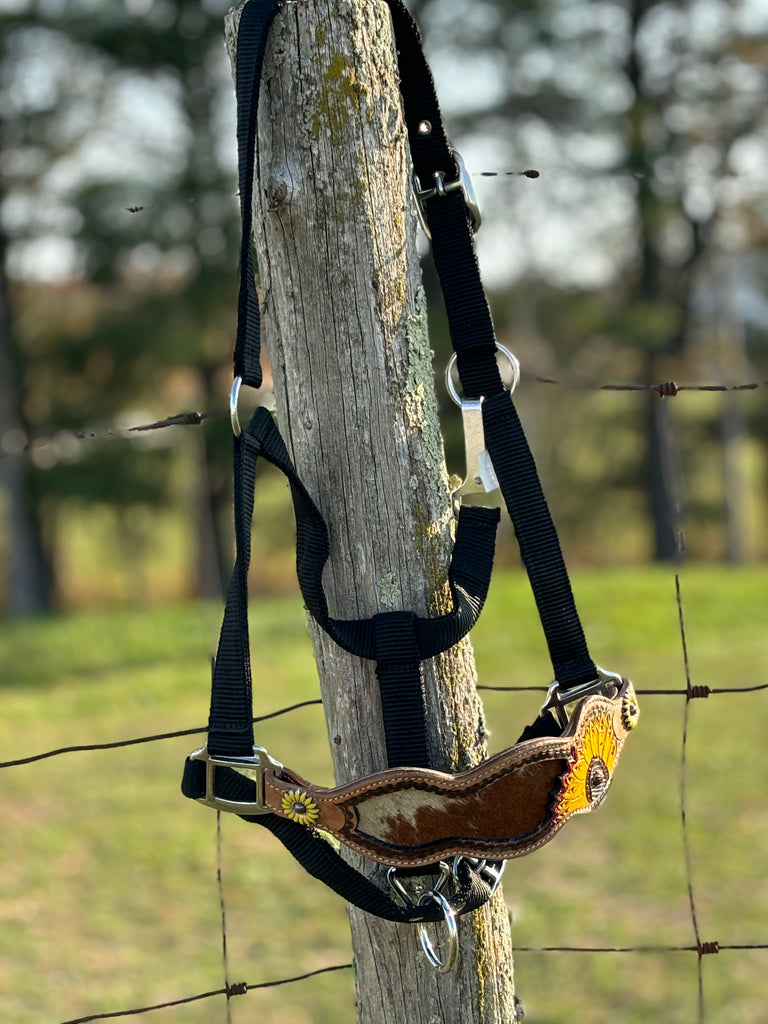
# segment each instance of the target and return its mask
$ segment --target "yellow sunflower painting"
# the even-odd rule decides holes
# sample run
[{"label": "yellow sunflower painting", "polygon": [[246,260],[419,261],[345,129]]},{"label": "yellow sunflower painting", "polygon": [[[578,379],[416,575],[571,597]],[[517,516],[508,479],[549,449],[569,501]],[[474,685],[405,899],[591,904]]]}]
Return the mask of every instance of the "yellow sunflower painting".
[{"label": "yellow sunflower painting", "polygon": [[311,825],[316,821],[319,815],[319,809],[315,800],[303,791],[296,789],[284,794],[281,802],[283,811],[288,818],[300,824]]},{"label": "yellow sunflower painting", "polygon": [[575,748],[575,755],[571,769],[565,777],[556,810],[558,817],[565,818],[576,813],[593,809],[602,799],[607,791],[613,770],[619,755],[619,743],[614,729],[612,713],[607,712],[596,716],[586,727],[580,747]]}]

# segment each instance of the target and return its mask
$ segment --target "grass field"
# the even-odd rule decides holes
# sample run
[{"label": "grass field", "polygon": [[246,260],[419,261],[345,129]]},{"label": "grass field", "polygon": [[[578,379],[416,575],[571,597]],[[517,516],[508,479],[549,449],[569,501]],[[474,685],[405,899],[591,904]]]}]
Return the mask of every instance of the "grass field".
[{"label": "grass field", "polygon": [[[73,753],[2,771],[0,793],[0,1020],[12,1024],[45,1024],[193,995],[222,987],[214,815],[182,798],[177,790],[184,757],[199,741],[190,737],[102,752]],[[545,850],[510,864],[503,883],[517,946],[663,946],[692,944],[680,819],[680,761],[684,697],[647,697],[641,700],[641,725],[628,742],[611,794],[598,814],[574,820]],[[186,605],[0,623],[1,761],[72,744],[93,743],[204,725],[207,714],[209,659],[216,642],[220,608]],[[694,889],[702,939],[727,944],[768,943],[768,811],[765,731],[768,724],[768,694],[714,696],[691,703],[688,746],[688,814]],[[301,870],[269,835],[232,817],[222,824],[231,978],[254,984],[351,960],[344,905]],[[528,1021],[538,1024],[689,1023],[697,1020],[696,955],[690,952],[613,954],[520,952],[514,966]],[[576,572],[573,584],[593,654],[602,666],[630,675],[638,688],[685,687],[673,570],[666,568]],[[764,624],[768,570],[689,567],[680,576],[693,683],[726,688],[767,682],[768,633]],[[551,673],[526,581],[518,572],[495,578],[488,605],[473,635],[482,685],[547,684]],[[256,714],[317,696],[316,679],[299,599],[289,596],[252,603],[257,682]],[[352,1024],[355,1018],[352,972],[344,971],[232,1000],[235,1024]],[[761,1024],[765,1019],[768,951],[726,951],[703,959],[707,1024]],[[263,724],[256,737],[276,755],[318,783],[332,782],[321,708],[309,707]],[[536,695],[487,692],[484,696],[494,751],[510,744],[535,711]],[[226,1020],[222,998],[131,1019],[193,1024]]]}]

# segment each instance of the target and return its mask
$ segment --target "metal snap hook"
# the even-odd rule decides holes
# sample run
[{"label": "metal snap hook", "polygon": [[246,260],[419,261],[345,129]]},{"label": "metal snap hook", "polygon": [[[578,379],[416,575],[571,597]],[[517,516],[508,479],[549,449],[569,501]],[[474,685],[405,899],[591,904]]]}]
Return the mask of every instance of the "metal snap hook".
[{"label": "metal snap hook", "polygon": [[[510,365],[512,372],[512,381],[509,388],[510,394],[514,392],[519,383],[521,374],[520,363],[516,356],[509,350],[498,342],[496,342],[496,348],[502,355],[506,357]],[[462,402],[454,383],[452,373],[457,360],[457,355],[455,352],[451,357],[446,368],[445,377],[446,387],[449,394],[456,405],[461,406]]]},{"label": "metal snap hook", "polygon": [[445,960],[440,960],[429,939],[425,922],[418,923],[418,933],[422,948],[430,964],[440,973],[446,973],[452,969],[456,963],[458,952],[458,933],[455,913],[449,902],[439,891],[432,890],[423,894],[418,902],[418,906],[424,906],[430,901],[437,903],[443,912],[445,922],[448,930],[449,944],[448,952]]}]

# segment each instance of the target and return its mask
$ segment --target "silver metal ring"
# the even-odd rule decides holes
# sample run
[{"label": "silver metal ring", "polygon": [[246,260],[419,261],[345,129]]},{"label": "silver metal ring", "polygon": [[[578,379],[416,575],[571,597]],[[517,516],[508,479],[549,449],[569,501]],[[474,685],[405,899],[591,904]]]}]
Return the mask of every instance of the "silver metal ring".
[{"label": "silver metal ring", "polygon": [[[512,382],[509,389],[510,393],[514,392],[520,380],[520,364],[516,356],[504,346],[496,341],[496,347],[499,352],[506,357],[509,362],[512,372]],[[457,360],[457,355],[455,352],[451,357],[446,368],[445,378],[447,391],[455,404],[461,406],[461,399],[456,389],[452,376],[452,372]]]},{"label": "silver metal ring", "polygon": [[230,393],[230,404],[229,402],[231,424],[234,436],[238,438],[241,434],[241,428],[238,411],[238,404],[239,394],[242,383],[242,377],[238,375],[234,379]]},{"label": "silver metal ring", "polygon": [[445,960],[441,961],[434,949],[427,934],[427,927],[425,921],[418,924],[418,933],[424,953],[432,966],[440,973],[446,973],[452,969],[456,962],[458,951],[458,936],[455,912],[449,902],[440,892],[432,890],[423,894],[418,901],[418,906],[424,906],[431,900],[438,904],[442,910],[448,931],[449,941],[448,953]]}]

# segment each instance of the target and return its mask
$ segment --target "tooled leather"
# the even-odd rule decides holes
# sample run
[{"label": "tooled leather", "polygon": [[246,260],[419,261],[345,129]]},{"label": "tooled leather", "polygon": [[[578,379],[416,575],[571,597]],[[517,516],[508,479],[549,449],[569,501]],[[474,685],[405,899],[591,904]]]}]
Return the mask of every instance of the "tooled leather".
[{"label": "tooled leather", "polygon": [[452,855],[510,858],[527,854],[548,842],[571,815],[558,812],[557,804],[569,770],[576,760],[579,744],[591,723],[602,716],[611,720],[619,752],[627,732],[622,722],[620,700],[594,695],[581,700],[562,736],[526,740],[492,757],[473,769],[454,775],[427,769],[391,768],[335,789],[313,786],[286,768],[280,777],[269,774],[265,780],[265,800],[272,811],[283,816],[282,798],[297,788],[314,800],[319,812],[312,826],[330,833],[351,848],[384,864],[402,867],[418,867]]}]

